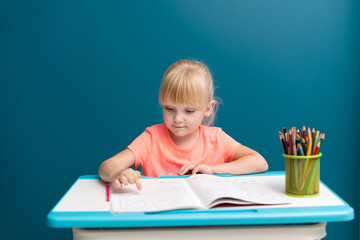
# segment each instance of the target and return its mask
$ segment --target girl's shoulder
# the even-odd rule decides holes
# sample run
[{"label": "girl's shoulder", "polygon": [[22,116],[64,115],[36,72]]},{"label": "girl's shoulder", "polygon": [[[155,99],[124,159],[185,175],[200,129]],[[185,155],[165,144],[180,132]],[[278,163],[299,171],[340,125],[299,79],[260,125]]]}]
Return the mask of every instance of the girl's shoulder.
[{"label": "girl's shoulder", "polygon": [[223,132],[222,128],[218,127],[210,126],[201,125],[202,130],[203,134],[209,137],[215,137],[222,133]]},{"label": "girl's shoulder", "polygon": [[156,131],[164,128],[165,127],[166,127],[164,123],[160,123],[162,124],[156,124],[146,128],[146,130],[152,131]]},{"label": "girl's shoulder", "polygon": [[200,126],[204,129],[202,130],[211,131],[215,131],[213,132],[218,131],[222,131],[222,128],[219,127],[211,126],[202,125]]},{"label": "girl's shoulder", "polygon": [[223,131],[223,129],[219,127],[211,127],[203,126],[203,136],[205,139],[209,139],[210,141],[214,141],[214,142],[226,144],[230,143],[234,143],[238,144],[233,138]]},{"label": "girl's shoulder", "polygon": [[146,128],[145,132],[147,132],[152,135],[157,136],[166,134],[166,129],[167,129],[164,123],[160,124],[157,124]]}]

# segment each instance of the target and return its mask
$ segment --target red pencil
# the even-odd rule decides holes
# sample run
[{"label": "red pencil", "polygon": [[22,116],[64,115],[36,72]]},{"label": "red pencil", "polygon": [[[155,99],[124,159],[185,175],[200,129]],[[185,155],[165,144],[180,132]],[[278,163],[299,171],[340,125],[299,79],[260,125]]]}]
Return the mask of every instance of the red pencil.
[{"label": "red pencil", "polygon": [[110,195],[109,184],[107,184],[106,187],[106,200],[107,202],[110,201]]},{"label": "red pencil", "polygon": [[318,141],[318,143],[315,148],[314,151],[313,155],[317,155],[319,151],[320,147],[320,141]]}]

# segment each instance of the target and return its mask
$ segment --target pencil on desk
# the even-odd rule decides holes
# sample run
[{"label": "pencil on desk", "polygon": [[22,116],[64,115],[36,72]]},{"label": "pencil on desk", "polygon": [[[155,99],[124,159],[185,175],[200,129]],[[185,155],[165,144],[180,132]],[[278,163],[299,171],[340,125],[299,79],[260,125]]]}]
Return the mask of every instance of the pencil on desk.
[{"label": "pencil on desk", "polygon": [[110,201],[110,195],[109,184],[107,184],[106,187],[106,200],[107,202]]}]

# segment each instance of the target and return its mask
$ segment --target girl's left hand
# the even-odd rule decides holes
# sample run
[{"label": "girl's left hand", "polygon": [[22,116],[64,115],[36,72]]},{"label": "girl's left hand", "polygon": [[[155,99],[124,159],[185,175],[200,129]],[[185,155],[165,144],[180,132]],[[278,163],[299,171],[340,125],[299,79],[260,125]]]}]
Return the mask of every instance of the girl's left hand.
[{"label": "girl's left hand", "polygon": [[182,166],[182,167],[179,172],[179,175],[184,175],[188,173],[188,172],[192,172],[190,174],[194,175],[195,174],[199,173],[208,174],[212,174],[214,173],[211,166],[206,165],[202,164],[189,164]]}]

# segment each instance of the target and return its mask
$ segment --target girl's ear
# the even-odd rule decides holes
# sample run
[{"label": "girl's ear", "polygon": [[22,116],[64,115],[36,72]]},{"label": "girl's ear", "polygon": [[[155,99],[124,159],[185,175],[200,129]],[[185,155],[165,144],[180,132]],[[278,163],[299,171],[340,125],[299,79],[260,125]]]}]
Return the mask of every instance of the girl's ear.
[{"label": "girl's ear", "polygon": [[205,118],[208,118],[210,116],[214,109],[216,101],[215,103],[215,100],[211,100],[208,104],[206,110],[205,115],[204,113]]}]

